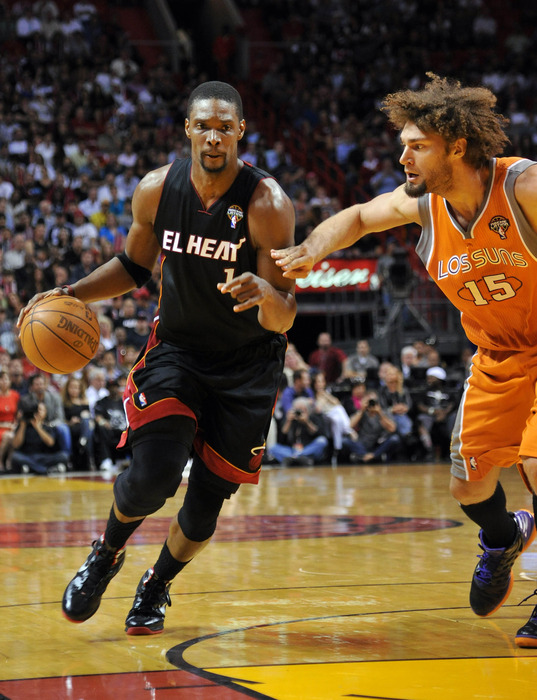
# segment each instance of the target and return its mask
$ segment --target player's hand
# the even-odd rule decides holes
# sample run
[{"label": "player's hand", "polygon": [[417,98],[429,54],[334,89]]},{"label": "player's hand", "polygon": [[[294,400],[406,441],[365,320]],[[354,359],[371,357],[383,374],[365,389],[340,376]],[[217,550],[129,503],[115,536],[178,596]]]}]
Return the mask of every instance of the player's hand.
[{"label": "player's hand", "polygon": [[271,249],[271,257],[275,260],[275,264],[283,270],[283,277],[292,279],[305,278],[311,271],[315,262],[304,243],[299,245],[281,249]]},{"label": "player's hand", "polygon": [[19,329],[25,316],[36,303],[41,300],[48,297],[53,296],[58,296],[66,294],[62,287],[56,287],[56,288],[49,290],[45,292],[40,292],[35,295],[30,299],[26,305],[20,312],[16,325]]},{"label": "player's hand", "polygon": [[270,284],[265,280],[250,272],[246,272],[234,278],[229,282],[217,284],[217,287],[222,294],[229,294],[240,303],[233,306],[233,311],[238,313],[257,306],[261,306],[270,295],[272,289]]}]

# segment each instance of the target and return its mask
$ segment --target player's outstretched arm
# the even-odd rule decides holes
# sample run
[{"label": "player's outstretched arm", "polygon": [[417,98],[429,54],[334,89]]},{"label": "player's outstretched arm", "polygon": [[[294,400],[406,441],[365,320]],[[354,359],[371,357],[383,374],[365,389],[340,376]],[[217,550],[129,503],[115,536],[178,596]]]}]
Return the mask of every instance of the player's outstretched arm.
[{"label": "player's outstretched arm", "polygon": [[381,195],[366,203],[354,205],[343,210],[322,222],[313,230],[304,242],[299,245],[271,251],[272,258],[281,269],[284,277],[293,279],[306,277],[315,264],[334,252],[349,247],[365,235],[372,232],[378,232],[413,222],[420,223],[417,201],[407,196],[402,185],[393,192]]}]

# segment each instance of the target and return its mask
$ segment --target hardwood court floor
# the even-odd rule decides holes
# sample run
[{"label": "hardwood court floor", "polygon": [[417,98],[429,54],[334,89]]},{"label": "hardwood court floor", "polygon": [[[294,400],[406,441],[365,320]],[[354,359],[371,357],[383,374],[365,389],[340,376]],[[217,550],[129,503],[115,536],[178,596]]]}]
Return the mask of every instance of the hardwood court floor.
[{"label": "hardwood court floor", "polygon": [[[60,603],[65,586],[89,552],[89,544],[102,531],[111,501],[111,484],[98,476],[0,478],[0,695],[14,700],[239,700],[247,697],[280,700],[337,700],[341,698],[369,698],[397,700],[535,699],[537,695],[537,651],[516,648],[512,636],[530,614],[535,598],[518,607],[517,603],[534,590],[537,573],[537,542],[515,564],[515,585],[509,601],[492,618],[477,618],[468,607],[469,580],[477,559],[477,527],[466,520],[448,493],[448,464],[265,469],[259,486],[245,486],[224,508],[213,543],[174,581],[164,634],[147,637],[127,637],[123,623],[140,576],[155,560],[184,492],[144,523],[129,543],[126,565],[109,586],[97,615],[81,625],[70,624],[62,617]],[[510,509],[531,508],[531,500],[515,470],[506,470],[503,480]]]}]

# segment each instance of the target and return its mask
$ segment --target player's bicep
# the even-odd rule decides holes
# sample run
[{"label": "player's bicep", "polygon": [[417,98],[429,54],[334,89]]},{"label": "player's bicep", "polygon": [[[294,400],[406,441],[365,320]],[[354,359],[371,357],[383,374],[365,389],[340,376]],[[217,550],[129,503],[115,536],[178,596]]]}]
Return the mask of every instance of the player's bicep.
[{"label": "player's bicep", "polygon": [[275,180],[265,180],[259,184],[250,205],[248,215],[249,230],[253,245],[257,248],[262,248],[266,249],[286,247],[294,244],[295,218],[295,211],[291,201]]},{"label": "player's bicep", "polygon": [[161,251],[160,245],[154,232],[152,224],[141,224],[133,221],[126,240],[125,251],[128,257],[134,262],[147,269],[152,270],[157,261],[159,255]]},{"label": "player's bicep", "polygon": [[272,248],[283,248],[294,245],[295,221],[295,212],[292,202],[275,181],[263,181],[264,187],[262,193],[250,206],[248,223],[252,242],[257,251],[257,273],[279,290],[292,291],[294,287],[294,280],[290,280],[283,277],[281,269],[277,266],[270,254]]},{"label": "player's bicep", "polygon": [[163,181],[163,172],[157,171],[144,177],[137,187],[132,200],[132,206],[133,220],[126,239],[125,252],[132,261],[152,271],[160,253],[160,245],[154,231],[154,222],[161,194]]}]

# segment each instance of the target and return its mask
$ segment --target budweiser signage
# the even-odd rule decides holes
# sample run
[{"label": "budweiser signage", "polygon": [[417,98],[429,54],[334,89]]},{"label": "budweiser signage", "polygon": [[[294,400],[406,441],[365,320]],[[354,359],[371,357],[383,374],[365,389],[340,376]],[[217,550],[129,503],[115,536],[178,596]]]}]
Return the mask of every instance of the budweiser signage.
[{"label": "budweiser signage", "polygon": [[365,291],[378,289],[379,281],[376,273],[377,265],[377,259],[327,259],[315,265],[309,275],[305,278],[296,280],[296,291],[312,293],[319,292],[335,292],[357,290]]}]

